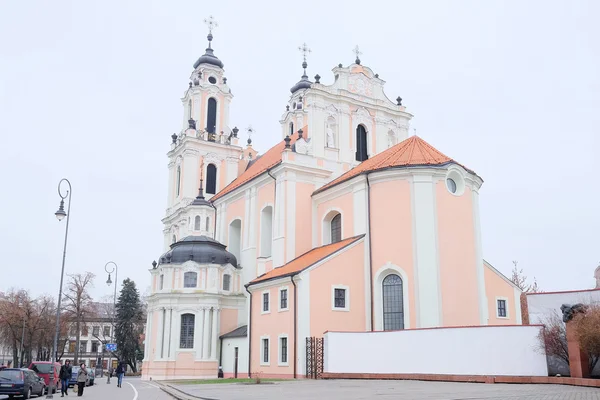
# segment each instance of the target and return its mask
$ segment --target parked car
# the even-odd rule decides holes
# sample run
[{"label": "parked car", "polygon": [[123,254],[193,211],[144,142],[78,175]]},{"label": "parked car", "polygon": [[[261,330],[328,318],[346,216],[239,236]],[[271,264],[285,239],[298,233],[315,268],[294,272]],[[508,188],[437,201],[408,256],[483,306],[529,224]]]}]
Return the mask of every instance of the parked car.
[{"label": "parked car", "polygon": [[88,379],[89,383],[88,384],[89,386],[93,386],[95,382],[95,373],[94,369],[90,368],[87,368],[88,374]]},{"label": "parked car", "polygon": [[34,394],[39,397],[43,396],[46,387],[42,378],[40,377],[32,370],[24,368],[20,369],[16,368],[5,368],[0,373],[0,395],[7,395],[11,400],[15,396],[22,396],[26,399],[28,399]]},{"label": "parked car", "polygon": [[35,361],[30,364],[29,369],[30,369],[37,373],[37,375],[43,378],[46,389],[51,386],[50,374],[52,369],[52,374],[54,378],[53,393],[56,393],[57,388],[60,387],[60,380],[59,375],[61,364],[57,362],[54,363],[54,368],[52,368],[52,363],[45,361]]},{"label": "parked car", "polygon": [[[78,366],[73,366],[72,369],[72,375],[70,379],[69,380],[69,387],[72,387],[77,385],[77,378],[80,367]],[[88,377],[87,375],[85,386],[89,386],[89,384],[90,376],[88,372]]]}]

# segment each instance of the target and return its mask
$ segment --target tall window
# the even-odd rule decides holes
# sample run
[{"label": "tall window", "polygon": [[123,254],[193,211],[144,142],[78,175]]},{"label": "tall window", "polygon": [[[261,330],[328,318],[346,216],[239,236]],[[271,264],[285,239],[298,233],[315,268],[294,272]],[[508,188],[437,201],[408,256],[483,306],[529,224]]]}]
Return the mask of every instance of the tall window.
[{"label": "tall window", "polygon": [[265,363],[269,363],[269,339],[264,338],[263,340],[262,338],[262,362]]},{"label": "tall window", "polygon": [[184,288],[193,288],[197,286],[197,273],[195,272],[187,272],[185,273],[184,274]]},{"label": "tall window", "polygon": [[383,326],[384,330],[397,330],[404,329],[403,296],[403,283],[401,278],[395,274],[390,274],[382,281],[383,305]]},{"label": "tall window", "polygon": [[87,325],[83,325],[82,328],[82,334],[80,335],[84,336],[87,336],[88,334],[88,329]]},{"label": "tall window", "polygon": [[287,363],[288,361],[288,350],[287,337],[281,337],[280,340],[280,363]]},{"label": "tall window", "polygon": [[331,243],[335,243],[341,241],[341,214],[336,214],[331,221]]},{"label": "tall window", "polygon": [[103,335],[106,337],[110,336],[111,328],[110,326],[104,326],[103,329]]},{"label": "tall window", "polygon": [[260,257],[270,257],[272,250],[272,224],[273,208],[270,206],[266,206],[261,212],[261,219],[260,242]]},{"label": "tall window", "polygon": [[175,243],[177,240],[176,236],[177,235],[173,234],[172,239],[172,243]]},{"label": "tall window", "polygon": [[180,345],[180,348],[185,348],[189,349],[194,347],[194,336],[195,318],[195,314],[183,314],[181,317]]},{"label": "tall window", "polygon": [[160,275],[159,280],[159,290],[163,290],[164,284],[164,275]]},{"label": "tall window", "polygon": [[358,125],[356,132],[356,161],[363,161],[368,158],[367,149],[367,133],[365,127],[362,125]]},{"label": "tall window", "polygon": [[293,135],[294,131],[294,126],[293,122],[290,122],[289,127],[289,134],[290,136]]},{"label": "tall window", "polygon": [[264,292],[266,293],[263,293],[263,312],[268,312],[270,309],[270,301],[269,297],[270,297],[268,292]]},{"label": "tall window", "polygon": [[177,166],[176,179],[176,196],[179,196],[180,192],[181,174],[181,166]]},{"label": "tall window", "polygon": [[99,342],[95,341],[92,342],[91,351],[93,353],[97,353],[99,349]]},{"label": "tall window", "polygon": [[207,216],[206,221],[206,225],[205,229],[208,233],[209,230],[210,222],[210,216]]},{"label": "tall window", "polygon": [[239,265],[240,260],[241,248],[241,220],[237,219],[232,221],[229,227],[228,249],[231,253],[235,255],[235,256]]},{"label": "tall window", "polygon": [[100,327],[98,326],[94,326],[92,332],[93,330],[93,335],[94,337],[98,337],[100,334]]},{"label": "tall window", "polygon": [[87,352],[87,341],[85,340],[81,340],[80,343],[80,347],[79,351],[80,353],[84,353]]},{"label": "tall window", "polygon": [[507,317],[507,313],[506,300],[502,299],[498,299],[497,302],[497,311],[498,317],[503,317],[503,318]]},{"label": "tall window", "polygon": [[216,192],[217,169],[217,168],[213,163],[207,165],[207,177],[206,190],[207,194],[215,194]]},{"label": "tall window", "polygon": [[198,231],[200,230],[201,222],[201,218],[199,215],[195,217],[194,224],[194,230]]},{"label": "tall window", "polygon": [[217,105],[217,100],[211,97],[208,101],[207,124],[206,130],[210,133],[215,133],[216,129],[216,123]]},{"label": "tall window", "polygon": [[188,119],[191,119],[193,114],[192,111],[192,100],[190,99],[188,103]]},{"label": "tall window", "polygon": [[231,283],[231,275],[227,274],[226,273],[223,277],[223,290],[226,291],[230,291]]},{"label": "tall window", "polygon": [[288,308],[288,290],[286,289],[281,289],[280,292],[280,310],[284,310]]}]

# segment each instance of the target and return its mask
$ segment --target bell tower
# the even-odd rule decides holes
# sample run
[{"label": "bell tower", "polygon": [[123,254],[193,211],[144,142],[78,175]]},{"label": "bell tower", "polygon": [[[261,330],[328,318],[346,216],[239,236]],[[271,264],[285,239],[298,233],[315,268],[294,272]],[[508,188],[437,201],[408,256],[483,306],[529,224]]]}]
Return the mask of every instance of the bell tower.
[{"label": "bell tower", "polygon": [[[238,176],[239,166],[243,151],[238,139],[238,128],[229,126],[229,109],[233,96],[224,75],[224,64],[215,54],[212,46],[214,30],[218,25],[211,15],[205,22],[208,27],[208,46],[203,54],[194,63],[188,86],[181,100],[183,108],[183,121],[181,131],[172,135],[171,149],[168,153],[169,161],[169,184],[166,215],[163,219],[165,239],[165,247],[182,238],[200,232],[211,237],[215,234],[211,226],[207,228],[206,221],[215,220],[209,216],[210,198],[226,186]],[[189,208],[199,208],[191,215]],[[194,220],[200,217],[199,226]]]}]

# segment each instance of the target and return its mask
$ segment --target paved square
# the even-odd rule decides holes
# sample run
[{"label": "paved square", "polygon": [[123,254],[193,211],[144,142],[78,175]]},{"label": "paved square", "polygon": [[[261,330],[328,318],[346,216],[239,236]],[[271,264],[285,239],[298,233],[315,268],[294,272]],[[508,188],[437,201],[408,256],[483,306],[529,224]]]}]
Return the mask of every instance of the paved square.
[{"label": "paved square", "polygon": [[600,400],[600,389],[560,385],[492,384],[458,383],[411,381],[372,380],[308,380],[304,381],[292,381],[261,385],[243,384],[171,385],[201,399],[212,400],[231,400],[254,399],[268,400],[281,399],[288,400],[341,399],[346,400],[379,399],[419,400],[423,399],[450,400],[485,399],[534,400]]}]

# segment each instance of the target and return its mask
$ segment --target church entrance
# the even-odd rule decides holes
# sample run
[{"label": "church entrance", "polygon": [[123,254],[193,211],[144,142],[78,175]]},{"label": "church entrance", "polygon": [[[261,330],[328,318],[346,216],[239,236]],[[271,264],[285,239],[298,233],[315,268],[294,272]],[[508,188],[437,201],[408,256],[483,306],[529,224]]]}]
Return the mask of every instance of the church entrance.
[{"label": "church entrance", "polygon": [[322,375],[323,371],[324,361],[324,353],[323,348],[324,338],[310,337],[306,337],[306,378],[313,379],[320,379]]}]

